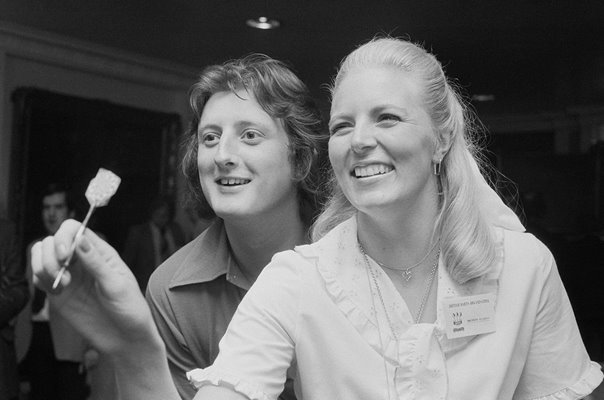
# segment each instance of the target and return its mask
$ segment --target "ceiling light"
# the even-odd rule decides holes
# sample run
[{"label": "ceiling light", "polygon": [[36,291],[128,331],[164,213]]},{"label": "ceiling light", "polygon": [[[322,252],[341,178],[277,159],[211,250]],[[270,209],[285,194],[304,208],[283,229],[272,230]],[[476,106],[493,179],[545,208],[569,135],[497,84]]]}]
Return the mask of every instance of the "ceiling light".
[{"label": "ceiling light", "polygon": [[248,19],[246,22],[247,25],[253,28],[260,29],[268,30],[269,29],[275,29],[279,27],[280,26],[280,22],[279,21],[262,16],[255,19]]}]

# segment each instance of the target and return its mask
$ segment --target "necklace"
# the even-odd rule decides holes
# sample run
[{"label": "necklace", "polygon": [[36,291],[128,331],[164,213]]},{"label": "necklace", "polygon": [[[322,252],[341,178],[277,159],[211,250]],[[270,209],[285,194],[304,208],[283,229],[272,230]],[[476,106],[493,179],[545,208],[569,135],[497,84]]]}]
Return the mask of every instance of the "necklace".
[{"label": "necklace", "polygon": [[[385,305],[383,297],[374,269],[370,267],[369,258],[359,240],[358,242],[359,248],[364,258],[366,266],[370,273],[379,298],[385,313],[387,321],[391,330],[393,336],[398,343],[398,337],[394,329]],[[435,274],[438,264],[440,253],[440,248],[439,246],[434,264],[433,265],[426,283],[426,287],[414,322],[419,323],[423,315],[424,308],[431,290],[432,285],[436,274]]]},{"label": "necklace", "polygon": [[399,268],[390,267],[376,260],[375,260],[377,264],[386,269],[393,270],[401,274],[402,278],[407,282],[411,281],[412,275],[412,270],[420,266],[433,251],[436,246],[439,242],[437,239],[425,255],[416,263],[409,267],[403,269]]}]

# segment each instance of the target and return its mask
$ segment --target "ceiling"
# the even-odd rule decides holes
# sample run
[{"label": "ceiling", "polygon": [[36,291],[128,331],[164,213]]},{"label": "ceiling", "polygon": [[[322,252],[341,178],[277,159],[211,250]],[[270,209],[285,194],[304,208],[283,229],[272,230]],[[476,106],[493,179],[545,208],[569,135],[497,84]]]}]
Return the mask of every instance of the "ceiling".
[{"label": "ceiling", "polygon": [[[446,0],[441,1],[425,0],[221,0],[217,1],[197,0],[0,0],[0,19],[26,26],[198,68],[252,52],[260,52],[290,62],[320,100],[327,100],[327,93],[321,86],[329,81],[342,57],[357,45],[378,33],[407,36],[431,49],[446,67],[449,76],[458,80],[469,94],[494,94],[495,101],[485,107],[502,112],[563,108],[576,103],[604,103],[604,0]],[[281,21],[281,28],[269,31],[252,29],[245,25],[246,19],[266,14]]]}]

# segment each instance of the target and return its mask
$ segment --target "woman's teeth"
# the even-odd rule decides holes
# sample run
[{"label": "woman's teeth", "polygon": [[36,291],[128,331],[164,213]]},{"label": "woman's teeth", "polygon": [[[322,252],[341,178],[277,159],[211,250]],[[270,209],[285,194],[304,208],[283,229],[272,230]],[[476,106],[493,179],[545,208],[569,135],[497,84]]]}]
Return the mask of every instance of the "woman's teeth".
[{"label": "woman's teeth", "polygon": [[354,167],[354,176],[358,178],[366,177],[383,174],[390,172],[394,168],[382,164],[378,165],[372,165],[361,167]]}]

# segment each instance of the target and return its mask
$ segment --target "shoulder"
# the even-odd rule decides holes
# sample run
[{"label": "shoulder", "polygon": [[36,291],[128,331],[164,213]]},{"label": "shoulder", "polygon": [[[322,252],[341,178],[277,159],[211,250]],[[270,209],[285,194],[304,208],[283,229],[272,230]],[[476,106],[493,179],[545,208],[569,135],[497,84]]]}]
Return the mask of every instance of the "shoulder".
[{"label": "shoulder", "polygon": [[543,242],[542,242],[532,234],[527,232],[520,232],[504,230],[503,239],[503,246],[504,256],[506,260],[513,260],[517,261],[524,260],[532,264],[539,265],[550,263],[553,259],[552,253]]},{"label": "shoulder", "polygon": [[266,286],[267,289],[274,290],[278,290],[277,286],[287,291],[295,292],[299,288],[313,276],[316,270],[313,258],[299,252],[299,247],[295,248],[297,249],[284,251],[275,254],[268,265],[263,269],[249,292],[253,291],[256,286]]},{"label": "shoulder", "polygon": [[294,250],[288,250],[276,253],[272,258],[269,264],[264,269],[262,273],[266,270],[270,271],[277,271],[284,274],[298,275],[312,263],[310,259],[298,251],[298,247]]},{"label": "shoulder", "polygon": [[524,283],[531,285],[542,285],[552,273],[557,274],[557,269],[555,261],[551,252],[540,240],[530,233],[504,230],[501,256],[503,257],[503,265],[502,276],[507,278],[506,281],[513,281],[515,286],[524,286]]}]

